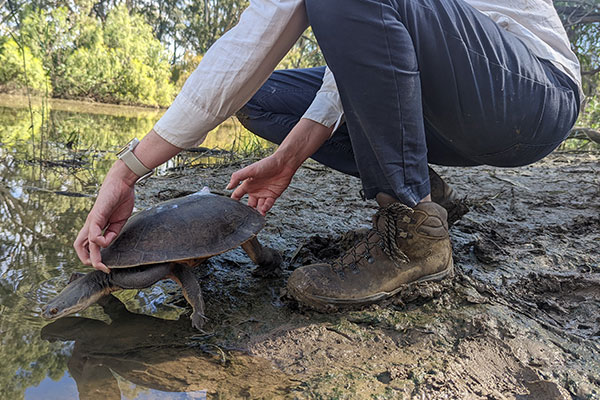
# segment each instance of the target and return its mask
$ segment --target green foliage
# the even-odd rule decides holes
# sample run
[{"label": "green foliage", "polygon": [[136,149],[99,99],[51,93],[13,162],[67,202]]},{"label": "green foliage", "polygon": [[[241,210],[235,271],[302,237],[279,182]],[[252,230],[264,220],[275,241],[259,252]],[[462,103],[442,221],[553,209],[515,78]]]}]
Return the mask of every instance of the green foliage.
[{"label": "green foliage", "polygon": [[[164,47],[154,36],[152,29],[140,15],[129,12],[124,4],[112,9],[103,22],[86,14],[78,14],[66,7],[59,7],[49,10],[26,7],[19,31],[19,41],[25,44],[24,48],[31,48],[32,59],[38,60],[37,69],[42,64],[51,82],[51,93],[53,97],[73,99],[90,99],[102,102],[167,106],[171,103],[175,93],[175,87],[170,81],[171,76],[170,67]],[[9,73],[4,65],[0,65],[0,75]]]},{"label": "green foliage", "polygon": [[[12,0],[2,3],[3,21],[0,25],[0,41],[2,48],[0,71],[0,83],[6,90],[8,81],[14,88],[22,88],[25,84],[19,53],[9,41],[11,31],[23,47],[31,77],[29,86],[38,90],[48,87],[54,97],[71,98],[88,98],[104,102],[153,105],[168,105],[173,98],[175,91],[196,66],[200,58],[216,40],[235,25],[250,1],[246,0],[146,0],[126,1],[104,0]],[[562,20],[574,50],[582,62],[584,90],[588,97],[596,97],[600,83],[600,1],[554,0],[555,6]],[[301,68],[323,65],[324,61],[314,37],[309,28],[277,68]],[[48,80],[43,79],[43,72],[47,74]]]},{"label": "green foliage", "polygon": [[196,68],[200,61],[202,60],[203,56],[199,54],[195,54],[187,50],[183,56],[181,61],[177,64],[173,66],[172,73],[172,79],[175,83],[176,87],[181,88],[187,79],[192,73]]},{"label": "green foliage", "polygon": [[578,121],[576,125],[579,126],[600,130],[600,102],[597,96],[587,99],[585,109],[581,113],[579,117]]},{"label": "green foliage", "polygon": [[1,41],[0,54],[0,89],[5,92],[23,89],[28,87],[36,91],[43,93],[46,89],[48,82],[41,60],[33,56],[31,50],[26,46],[21,47],[11,38],[5,38]]},{"label": "green foliage", "polygon": [[204,0],[202,1],[190,1],[184,9],[185,21],[180,28],[185,48],[191,49],[197,53],[204,54],[213,43],[227,31],[236,25],[242,12],[248,7],[249,0]]},{"label": "green foliage", "polygon": [[308,28],[276,68],[280,69],[301,68],[307,68],[325,65],[325,61],[320,50],[311,28]]},{"label": "green foliage", "polygon": [[573,50],[577,56],[581,64],[582,73],[583,89],[585,93],[588,97],[597,95],[600,84],[600,0],[591,0],[582,2],[577,0],[554,0],[554,5],[562,21],[570,41]]},{"label": "green foliage", "polygon": [[[88,28],[87,33],[88,40],[81,40],[81,46],[68,56],[61,67],[64,71],[63,80],[56,88],[56,96],[68,98],[90,97],[100,101],[115,103],[156,105],[167,106],[173,99],[175,88],[170,82],[170,68],[163,46],[154,37],[150,26],[146,24],[140,16],[130,15],[124,5],[115,9],[108,15],[103,27],[98,22],[96,31]],[[102,36],[96,33],[102,29]]]}]

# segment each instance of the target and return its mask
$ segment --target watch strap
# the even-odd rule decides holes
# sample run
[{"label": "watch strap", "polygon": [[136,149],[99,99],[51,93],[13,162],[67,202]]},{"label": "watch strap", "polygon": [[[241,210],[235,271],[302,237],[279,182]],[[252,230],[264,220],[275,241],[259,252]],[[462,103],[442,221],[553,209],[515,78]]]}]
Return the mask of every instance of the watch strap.
[{"label": "watch strap", "polygon": [[142,164],[143,163],[137,158],[133,152],[133,150],[139,142],[138,140],[134,139],[119,153],[119,159],[123,161],[131,171],[139,177],[142,177],[151,173],[153,171]]}]

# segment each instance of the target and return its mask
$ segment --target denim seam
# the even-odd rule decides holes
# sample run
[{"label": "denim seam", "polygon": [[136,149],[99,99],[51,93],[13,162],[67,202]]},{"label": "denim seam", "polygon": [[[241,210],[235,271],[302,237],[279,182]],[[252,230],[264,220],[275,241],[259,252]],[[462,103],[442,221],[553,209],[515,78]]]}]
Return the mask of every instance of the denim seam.
[{"label": "denim seam", "polygon": [[[276,92],[279,93],[300,93],[300,92],[304,93],[308,92],[312,93],[314,91],[300,88],[298,89],[277,89]],[[257,102],[261,102],[266,98],[271,96],[275,93],[273,92],[266,92],[268,93],[264,93],[261,95],[255,95],[255,101]]]},{"label": "denim seam", "polygon": [[[552,149],[546,153],[549,153],[558,147],[564,140],[561,140],[550,143],[544,144],[534,144],[516,143],[500,151],[491,153],[487,153],[471,157],[475,160],[485,165],[492,165],[488,163],[490,157],[499,157],[512,151],[516,149],[524,148],[535,149],[539,150],[542,149]],[[524,165],[528,165],[534,162],[539,161],[539,159],[544,158],[537,155],[535,160],[529,159],[518,164],[514,164],[508,167],[516,167]]]},{"label": "denim seam", "polygon": [[516,142],[505,148],[499,151],[480,154],[471,157],[482,157],[497,156],[507,152],[518,146],[521,147],[535,148],[539,148],[557,146],[565,140],[563,138],[562,140],[545,143],[532,143]]},{"label": "denim seam", "polygon": [[490,65],[497,67],[512,75],[514,75],[538,85],[542,86],[549,89],[557,89],[566,92],[570,92],[573,90],[570,88],[565,88],[561,86],[554,85],[550,85],[547,83],[541,82],[537,80],[530,77],[525,76],[517,72],[511,70],[500,64],[496,63],[492,61],[484,55],[468,47],[465,42],[461,38],[457,38],[462,42],[467,51],[476,55],[484,60]]},{"label": "denim seam", "polygon": [[[457,40],[461,42],[464,47],[467,51],[476,55],[484,59],[488,64],[493,65],[499,67],[509,73],[543,86],[545,87],[558,88],[565,91],[572,91],[572,88],[566,88],[558,86],[549,86],[545,83],[539,81],[530,77],[524,76],[519,73],[512,71],[506,67],[500,64],[496,63],[492,61],[484,54],[480,53],[474,49],[470,48],[462,38],[458,36],[453,32],[448,31],[442,27],[440,30],[448,36]],[[434,10],[428,7],[423,6],[414,0],[411,0],[411,3],[430,12],[437,20],[437,16]],[[471,8],[475,11],[481,14],[485,18],[489,18],[484,14],[475,9],[467,3],[466,6]],[[531,55],[539,60],[539,57]],[[516,36],[515,39],[520,40]],[[505,33],[511,33],[506,31]]]},{"label": "denim seam", "polygon": [[[387,25],[384,18],[384,4],[380,2],[380,19],[385,33],[386,43],[386,47],[389,65],[392,66],[392,72],[394,79],[394,84],[396,87],[396,105],[398,108],[398,117],[402,139],[402,148],[400,152],[402,155],[402,178],[405,188],[406,186],[406,172],[405,163],[406,158],[404,153],[405,151],[405,139],[406,135],[400,98],[400,91],[398,87],[398,80],[395,69],[393,68],[394,64],[392,58],[392,52],[390,47],[388,29]],[[411,194],[410,198],[414,199],[414,193],[409,193]],[[389,183],[389,178],[387,175],[386,179]]]}]

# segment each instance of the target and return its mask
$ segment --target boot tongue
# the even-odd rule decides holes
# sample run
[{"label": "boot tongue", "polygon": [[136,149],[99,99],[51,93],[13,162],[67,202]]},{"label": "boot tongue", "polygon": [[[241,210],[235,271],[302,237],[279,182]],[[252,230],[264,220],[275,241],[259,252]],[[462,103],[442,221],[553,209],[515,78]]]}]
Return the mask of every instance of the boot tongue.
[{"label": "boot tongue", "polygon": [[390,225],[390,223],[397,227],[399,223],[406,223],[410,222],[410,216],[413,212],[411,208],[405,205],[395,198],[385,193],[381,192],[377,194],[376,199],[380,207],[379,211],[373,216],[373,225],[380,233],[388,231],[386,227]]},{"label": "boot tongue", "polygon": [[373,217],[374,234],[369,237],[369,241],[377,240],[381,245],[384,252],[394,261],[398,263],[406,263],[410,261],[407,256],[398,245],[398,237],[406,237],[406,232],[403,227],[411,221],[409,215],[413,213],[411,208],[403,204],[397,199],[390,195],[381,192],[376,195],[376,200],[380,207],[380,209]]},{"label": "boot tongue", "polygon": [[[380,210],[384,208],[393,203],[400,202],[396,198],[386,193],[381,192],[376,195],[376,200],[380,208]],[[373,226],[380,229],[384,228],[385,221],[381,221],[382,226],[380,226],[380,221],[379,217],[381,212],[377,212],[372,218]]]}]

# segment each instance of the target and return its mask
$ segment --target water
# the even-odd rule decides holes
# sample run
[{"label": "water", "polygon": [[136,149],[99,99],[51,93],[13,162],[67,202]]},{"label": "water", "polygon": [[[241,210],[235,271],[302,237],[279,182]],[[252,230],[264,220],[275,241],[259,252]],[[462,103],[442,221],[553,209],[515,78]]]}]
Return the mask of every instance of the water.
[{"label": "water", "polygon": [[[72,398],[133,399],[171,398],[176,399],[203,399],[207,391],[230,397],[248,390],[249,385],[268,386],[268,377],[258,374],[265,362],[233,352],[207,346],[197,332],[192,332],[188,318],[178,319],[184,308],[170,302],[169,291],[178,291],[175,286],[168,283],[142,291],[124,291],[119,298],[107,298],[102,308],[92,307],[79,316],[62,319],[50,324],[40,318],[40,306],[56,295],[66,284],[72,272],[86,270],[79,262],[71,244],[93,203],[96,190],[115,158],[114,151],[134,137],[142,137],[160,117],[160,111],[122,107],[93,106],[71,102],[36,102],[31,113],[24,98],[4,96],[0,101],[0,271],[0,399],[68,399]],[[226,126],[211,136],[205,147],[232,148],[236,136],[232,134],[232,125]],[[196,155],[180,158],[162,169],[183,163],[212,161]],[[222,380],[235,367],[238,378],[230,377],[225,389]],[[133,314],[123,304],[144,314]]]}]

